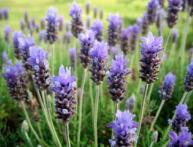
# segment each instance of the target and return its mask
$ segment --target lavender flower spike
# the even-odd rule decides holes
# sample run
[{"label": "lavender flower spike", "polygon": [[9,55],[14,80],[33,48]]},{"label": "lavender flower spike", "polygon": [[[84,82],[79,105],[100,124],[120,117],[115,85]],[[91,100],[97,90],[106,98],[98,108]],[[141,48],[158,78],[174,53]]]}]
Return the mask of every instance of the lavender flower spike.
[{"label": "lavender flower spike", "polygon": [[48,9],[46,19],[47,23],[47,27],[46,31],[47,35],[47,39],[49,42],[51,44],[55,42],[57,38],[57,25],[56,27],[57,23],[57,11],[53,8],[52,7]]},{"label": "lavender flower spike", "polygon": [[90,60],[89,53],[90,49],[93,48],[94,42],[95,41],[94,32],[90,30],[86,32],[87,33],[81,34],[79,35],[80,45],[81,45],[80,54],[80,61],[85,69],[86,68],[87,68],[88,65]]},{"label": "lavender flower spike", "polygon": [[130,36],[130,34],[129,30],[130,32],[129,28],[126,28],[122,30],[121,35],[121,40],[120,38],[121,42],[121,50],[123,51],[124,55],[127,55],[129,51],[130,45],[129,40]]},{"label": "lavender flower spike", "polygon": [[70,9],[70,16],[72,17],[71,24],[71,30],[73,35],[77,38],[78,36],[83,30],[82,14],[82,10],[78,4],[77,3],[73,3],[73,4]]},{"label": "lavender flower spike", "polygon": [[101,21],[99,20],[95,20],[92,26],[91,25],[91,30],[95,32],[95,37],[98,41],[102,41],[103,37],[103,25]]},{"label": "lavender flower spike", "polygon": [[148,8],[147,12],[148,20],[149,24],[151,24],[155,22],[156,20],[156,16],[159,5],[158,0],[151,0],[148,4]]},{"label": "lavender flower spike", "polygon": [[169,4],[168,5],[168,11],[167,22],[169,27],[171,28],[177,23],[178,15],[179,11],[182,9],[182,5],[183,1],[181,0],[168,0]]},{"label": "lavender flower spike", "polygon": [[192,60],[187,69],[185,80],[184,85],[185,91],[189,91],[188,92],[193,90],[193,60]]},{"label": "lavender flower spike", "polygon": [[149,29],[149,25],[147,13],[145,13],[143,17],[137,20],[139,21],[137,22],[141,29],[141,32],[143,35],[147,33]]},{"label": "lavender flower spike", "polygon": [[69,120],[75,112],[75,108],[76,102],[75,98],[76,90],[76,80],[74,76],[72,76],[69,69],[64,69],[64,67],[62,66],[60,66],[59,73],[59,75],[53,77],[53,85],[52,90],[55,94],[55,104],[57,117],[58,119],[62,119],[65,122],[69,121]]},{"label": "lavender flower spike", "polygon": [[175,118],[172,123],[172,126],[173,130],[177,131],[175,132],[180,132],[181,128],[186,126],[186,124],[191,118],[191,116],[189,112],[188,113],[188,108],[186,104],[178,104],[180,105],[176,106]]},{"label": "lavender flower spike", "polygon": [[171,98],[172,96],[172,94],[174,89],[176,78],[176,76],[174,74],[170,73],[168,73],[165,77],[163,83],[159,92],[160,92],[160,96],[162,99],[166,99],[167,100]]},{"label": "lavender flower spike", "polygon": [[143,37],[142,39],[141,48],[141,67],[140,71],[141,75],[140,76],[142,80],[143,81],[149,84],[153,82],[157,79],[157,75],[159,71],[159,67],[161,59],[160,60],[159,54],[163,49],[163,41],[162,37],[154,37],[152,33],[148,33],[147,37]]},{"label": "lavender flower spike", "polygon": [[118,54],[120,55],[116,55],[114,61],[113,59],[112,63],[108,76],[109,93],[111,94],[112,99],[114,102],[118,102],[122,100],[124,97],[124,96],[126,89],[126,78],[130,71],[127,66],[127,61],[124,57],[123,54]]},{"label": "lavender flower spike", "polygon": [[106,69],[106,62],[108,55],[108,47],[106,43],[102,42],[95,41],[94,45],[92,49],[89,54],[90,54],[91,60],[91,65],[90,69],[91,73],[92,73],[91,78],[98,86],[103,80],[103,79],[105,75]]},{"label": "lavender flower spike", "polygon": [[10,35],[11,31],[11,28],[8,26],[6,26],[4,30],[4,38],[6,42],[9,42],[10,41],[10,37],[11,33]]},{"label": "lavender flower spike", "polygon": [[108,30],[108,45],[112,47],[113,46],[114,46],[119,42],[120,38],[121,31],[122,25],[122,20],[119,15],[115,14],[116,15],[110,15],[108,19],[109,23]]},{"label": "lavender flower spike", "polygon": [[178,135],[176,132],[172,131],[171,131],[169,135],[170,139],[168,146],[169,147],[188,147],[193,146],[192,133],[190,132],[189,131],[187,127],[183,127],[181,130],[181,131]]},{"label": "lavender flower spike", "polygon": [[9,91],[10,94],[13,99],[21,101],[28,99],[27,86],[28,86],[27,74],[24,68],[21,63],[17,62],[16,65],[7,65],[5,68],[4,74],[3,75],[7,83],[7,84]]},{"label": "lavender flower spike", "polygon": [[128,147],[133,146],[137,139],[137,131],[138,123],[133,120],[135,116],[136,115],[134,115],[128,111],[121,112],[119,109],[116,114],[116,120],[115,120],[111,123],[110,123],[109,127],[112,128],[113,132],[115,136],[115,139],[110,140],[110,143],[112,147],[123,147],[121,146]]},{"label": "lavender flower spike", "polygon": [[19,48],[19,39],[22,38],[23,38],[23,34],[20,32],[14,32],[13,36],[13,40],[14,52],[15,56],[17,59],[21,59],[21,50]]},{"label": "lavender flower spike", "polygon": [[138,25],[134,25],[132,26],[131,26],[128,28],[130,33],[130,37],[129,41],[130,43],[130,47],[131,51],[134,51],[136,49],[138,37],[139,35],[140,29]]},{"label": "lavender flower spike", "polygon": [[45,51],[41,48],[37,46],[34,46],[30,47],[30,56],[27,61],[30,66],[31,66],[33,73],[33,79],[38,89],[39,88],[41,90],[47,90],[50,85],[51,80],[50,77],[49,67],[48,60],[48,55],[46,51]]},{"label": "lavender flower spike", "polygon": [[4,50],[2,53],[2,61],[4,65],[11,65],[12,63],[10,59],[9,59],[7,54]]},{"label": "lavender flower spike", "polygon": [[69,48],[68,52],[69,54],[71,66],[74,70],[75,67],[76,57],[77,52],[76,54],[76,48]]}]

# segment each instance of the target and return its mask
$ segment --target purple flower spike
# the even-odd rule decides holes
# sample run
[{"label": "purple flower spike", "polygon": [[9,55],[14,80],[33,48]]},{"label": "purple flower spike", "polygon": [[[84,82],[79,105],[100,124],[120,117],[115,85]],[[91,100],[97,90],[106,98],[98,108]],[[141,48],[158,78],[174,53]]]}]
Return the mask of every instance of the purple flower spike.
[{"label": "purple flower spike", "polygon": [[71,118],[74,113],[75,115],[75,109],[76,101],[75,97],[77,84],[76,83],[76,78],[73,76],[71,74],[69,69],[64,69],[64,67],[62,66],[60,66],[59,73],[59,75],[53,77],[53,83],[52,90],[55,94],[55,106],[56,110],[57,118],[62,120],[66,123]]},{"label": "purple flower spike", "polygon": [[121,112],[119,109],[116,114],[116,120],[115,120],[111,123],[110,123],[109,127],[112,128],[114,135],[115,135],[115,139],[110,140],[110,143],[112,147],[123,147],[121,146],[128,147],[133,146],[137,139],[137,131],[138,123],[133,120],[135,117],[135,115],[134,115],[128,111]]},{"label": "purple flower spike", "polygon": [[39,41],[42,42],[46,42],[46,32],[47,31],[43,30],[39,32]]},{"label": "purple flower spike", "polygon": [[176,29],[172,29],[172,39],[173,43],[176,43],[178,39],[179,35],[177,30]]},{"label": "purple flower spike", "polygon": [[28,99],[28,95],[27,90],[28,85],[27,74],[24,68],[21,63],[18,62],[16,65],[7,65],[5,68],[4,74],[3,75],[7,83],[7,84],[9,91],[10,94],[13,99],[21,101]]},{"label": "purple flower spike", "polygon": [[31,66],[33,73],[33,78],[38,89],[39,88],[41,90],[47,90],[50,85],[50,80],[51,82],[50,76],[48,60],[48,55],[46,51],[45,51],[41,48],[37,46],[33,46],[31,47],[30,48],[30,56],[27,61],[29,62],[27,63]]},{"label": "purple flower spike", "polygon": [[68,52],[69,54],[71,66],[73,68],[75,68],[76,56],[77,52],[76,54],[76,48],[69,48]]},{"label": "purple flower spike", "polygon": [[73,3],[70,9],[70,16],[72,17],[71,24],[71,30],[73,35],[77,38],[78,36],[83,30],[82,14],[82,10],[78,4],[77,3]]},{"label": "purple flower spike", "polygon": [[64,20],[63,16],[59,16],[57,19],[58,27],[59,31],[62,31],[63,29],[64,24]]},{"label": "purple flower spike", "polygon": [[141,29],[141,33],[144,35],[148,32],[149,28],[149,25],[147,13],[145,13],[143,17],[137,20],[139,21],[137,22]]},{"label": "purple flower spike", "polygon": [[140,30],[140,27],[138,25],[134,25],[128,28],[130,33],[130,47],[131,51],[134,51],[136,48],[138,38]]},{"label": "purple flower spike", "polygon": [[9,18],[9,9],[7,8],[3,8],[1,14],[2,12],[2,17],[6,20],[10,19]]},{"label": "purple flower spike", "polygon": [[65,33],[63,37],[63,43],[70,44],[71,40],[73,36],[71,32],[69,31]]},{"label": "purple flower spike", "polygon": [[21,59],[21,54],[22,54],[20,49],[19,48],[19,39],[24,37],[22,33],[20,32],[14,32],[13,36],[13,40],[14,52],[15,56],[17,59]]},{"label": "purple flower spike", "polygon": [[121,50],[123,51],[124,55],[127,55],[129,51],[130,46],[129,42],[130,34],[129,30],[130,32],[129,28],[125,28],[124,30],[123,28],[121,35],[121,40],[120,38],[121,42]]},{"label": "purple flower spike", "polygon": [[10,59],[9,59],[7,54],[4,50],[2,53],[2,60],[4,65],[11,65],[12,63]]},{"label": "purple flower spike", "polygon": [[10,41],[11,29],[9,26],[6,26],[4,29],[4,38],[6,42],[9,42]]},{"label": "purple flower spike", "polygon": [[184,85],[185,90],[188,91],[192,91],[193,89],[193,60],[192,60],[187,69],[185,80]]},{"label": "purple flower spike", "polygon": [[53,8],[52,7],[48,9],[46,18],[47,24],[47,30],[46,28],[47,34],[47,39],[51,45],[53,43],[57,40],[57,27],[56,29],[57,25],[57,11]]},{"label": "purple flower spike", "polygon": [[174,89],[176,78],[176,76],[174,74],[170,73],[168,73],[165,77],[163,83],[159,92],[160,92],[160,96],[162,99],[166,99],[167,100],[171,98],[172,96],[172,94]]},{"label": "purple flower spike", "polygon": [[142,39],[141,48],[141,67],[140,71],[141,75],[140,76],[142,80],[143,81],[149,84],[153,82],[157,79],[157,75],[159,71],[159,67],[161,60],[159,56],[159,54],[163,49],[163,41],[162,37],[154,37],[152,33],[148,33],[147,37],[143,37]]},{"label": "purple flower spike", "polygon": [[174,129],[176,132],[180,132],[181,128],[186,126],[186,124],[191,118],[191,116],[188,110],[188,108],[186,104],[178,104],[180,105],[176,106],[175,118],[173,122],[171,122],[172,124],[173,131]]},{"label": "purple flower spike", "polygon": [[122,20],[120,16],[116,14],[117,15],[110,15],[108,19],[109,23],[108,30],[108,45],[112,47],[113,46],[114,46],[119,42],[120,38],[121,31],[122,25]]},{"label": "purple flower spike", "polygon": [[188,147],[193,146],[192,133],[190,132],[189,131],[187,127],[183,127],[181,130],[181,131],[178,135],[176,132],[172,131],[171,131],[169,135],[170,139],[169,142],[168,147]]},{"label": "purple flower spike", "polygon": [[92,74],[91,77],[91,78],[98,86],[103,80],[105,75],[106,69],[106,63],[108,55],[108,47],[106,43],[102,42],[95,41],[94,45],[91,51],[90,50],[91,64],[90,70]]},{"label": "purple flower spike", "polygon": [[90,11],[90,4],[91,3],[87,2],[85,7],[86,11],[86,14],[89,15]]},{"label": "purple flower spike", "polygon": [[169,2],[168,7],[168,13],[167,20],[168,26],[171,28],[175,26],[173,25],[176,25],[178,17],[179,10],[180,12],[182,8],[182,5],[183,1],[181,0],[168,0],[168,4]]},{"label": "purple flower spike", "polygon": [[156,20],[156,16],[159,5],[158,0],[151,0],[148,4],[148,8],[147,12],[148,20],[149,24],[153,24]]},{"label": "purple flower spike", "polygon": [[103,31],[103,25],[101,21],[99,20],[95,20],[91,28],[91,30],[95,32],[95,37],[98,41],[102,41]]},{"label": "purple flower spike", "polygon": [[93,48],[94,43],[95,39],[94,35],[95,37],[95,35],[93,31],[90,30],[86,32],[87,33],[81,34],[79,35],[80,45],[81,45],[80,54],[80,60],[84,68],[87,68],[88,65],[90,60],[89,53],[90,49]]},{"label": "purple flower spike", "polygon": [[123,54],[118,54],[120,55],[116,55],[114,61],[113,59],[112,63],[108,76],[109,93],[111,94],[112,99],[114,102],[118,102],[124,99],[124,95],[126,90],[126,78],[130,71],[127,66],[127,61],[124,57]]}]

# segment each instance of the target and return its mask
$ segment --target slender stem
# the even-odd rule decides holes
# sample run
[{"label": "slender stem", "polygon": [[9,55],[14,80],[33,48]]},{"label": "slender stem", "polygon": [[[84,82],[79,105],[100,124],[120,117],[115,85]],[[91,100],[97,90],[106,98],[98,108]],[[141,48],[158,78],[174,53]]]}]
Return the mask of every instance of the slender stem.
[{"label": "slender stem", "polygon": [[94,114],[94,105],[93,98],[94,100],[93,96],[93,92],[92,81],[93,80],[89,79],[89,89],[91,102],[92,118],[93,120]]},{"label": "slender stem", "polygon": [[151,130],[152,131],[156,122],[161,111],[165,102],[165,100],[164,98],[161,102],[161,103],[155,117],[151,125],[150,131]]},{"label": "slender stem", "polygon": [[98,113],[98,107],[100,92],[100,87],[98,84],[96,87],[96,93],[95,104],[95,108],[94,106],[95,111],[93,112],[95,112],[94,117],[94,137],[95,145],[93,146],[98,147],[98,138],[97,127]]},{"label": "slender stem", "polygon": [[70,139],[69,134],[69,123],[67,121],[66,126],[66,139],[67,147],[71,147]]},{"label": "slender stem", "polygon": [[21,102],[21,105],[25,115],[26,119],[31,130],[35,137],[38,141],[38,142],[42,142],[41,141],[37,133],[32,125],[32,124],[30,120],[29,116],[25,107],[25,106],[24,102]]},{"label": "slender stem", "polygon": [[[165,140],[172,126],[172,123],[170,123],[166,130],[165,134],[164,132],[163,140]],[[180,104],[182,104],[186,98],[186,97],[188,94],[188,92],[184,92],[184,93],[179,103]],[[175,118],[176,114],[176,110],[172,118],[171,122],[173,122]]]},{"label": "slender stem", "polygon": [[30,146],[31,147],[33,147],[33,145],[29,136],[27,132],[24,132],[26,138]]},{"label": "slender stem", "polygon": [[154,141],[152,142],[151,143],[149,147],[153,147],[154,143]]},{"label": "slender stem", "polygon": [[54,69],[55,59],[54,61],[55,57],[55,51],[54,53],[55,49],[55,44],[53,44],[52,47],[52,74],[54,74]]},{"label": "slender stem", "polygon": [[170,30],[165,43],[164,50],[167,50],[168,43],[171,35],[171,30]]},{"label": "slender stem", "polygon": [[[138,130],[138,140],[139,138],[139,137],[141,129],[143,119],[144,115],[145,109],[146,100],[148,92],[149,84],[146,83],[145,88],[144,95],[143,96],[143,100],[141,108],[140,118]],[[136,144],[137,146],[137,141]]]},{"label": "slender stem", "polygon": [[185,105],[186,104],[189,102],[190,97],[192,93],[191,91],[187,96],[187,97],[184,101]]},{"label": "slender stem", "polygon": [[80,139],[82,124],[82,114],[83,100],[83,96],[85,84],[87,75],[87,69],[84,70],[84,75],[81,88],[81,93],[79,101],[79,112],[78,127],[77,142],[77,146],[79,147],[80,145]]}]

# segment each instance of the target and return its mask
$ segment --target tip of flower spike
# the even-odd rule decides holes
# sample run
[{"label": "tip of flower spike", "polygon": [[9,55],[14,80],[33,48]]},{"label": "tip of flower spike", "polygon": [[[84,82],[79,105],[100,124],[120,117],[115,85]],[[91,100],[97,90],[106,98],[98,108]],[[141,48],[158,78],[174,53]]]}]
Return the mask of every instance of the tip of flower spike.
[{"label": "tip of flower spike", "polygon": [[82,10],[80,6],[75,2],[71,5],[70,10],[70,16],[74,19],[80,17],[81,17]]},{"label": "tip of flower spike", "polygon": [[101,42],[95,41],[94,46],[90,51],[90,55],[92,58],[96,58],[101,59],[107,58],[108,54],[108,46],[105,42]]}]

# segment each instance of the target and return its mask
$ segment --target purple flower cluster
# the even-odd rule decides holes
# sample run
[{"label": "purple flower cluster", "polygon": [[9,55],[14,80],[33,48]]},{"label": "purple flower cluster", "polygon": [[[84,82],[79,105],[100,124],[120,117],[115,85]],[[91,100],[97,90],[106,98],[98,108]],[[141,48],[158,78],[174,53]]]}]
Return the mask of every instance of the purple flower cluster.
[{"label": "purple flower cluster", "polygon": [[24,37],[24,35],[20,32],[14,32],[13,36],[13,40],[14,52],[15,56],[17,59],[21,59],[21,50],[19,48],[19,39]]},{"label": "purple flower cluster", "polygon": [[124,55],[127,55],[129,51],[129,46],[130,48],[129,41],[130,35],[129,28],[126,28],[122,30],[120,38],[121,44],[121,50],[123,51]]},{"label": "purple flower cluster", "polygon": [[46,20],[47,22],[47,27],[46,32],[47,39],[51,45],[53,43],[57,40],[57,11],[53,8],[49,8],[47,12]]},{"label": "purple flower cluster", "polygon": [[6,8],[1,8],[0,11],[0,20],[5,19],[3,20],[8,20],[9,18],[9,9],[5,7]]},{"label": "purple flower cluster", "polygon": [[110,15],[108,19],[109,23],[108,30],[108,45],[112,47],[113,46],[114,46],[119,42],[121,33],[122,24],[122,20],[120,16],[116,14],[112,15]]},{"label": "purple flower cluster", "polygon": [[55,105],[57,117],[58,119],[62,119],[65,122],[69,121],[69,120],[75,112],[76,98],[75,100],[76,88],[76,80],[74,76],[72,76],[69,69],[64,69],[64,67],[62,66],[60,66],[59,73],[59,75],[53,77],[53,83],[52,90],[55,94]]},{"label": "purple flower cluster", "polygon": [[51,80],[50,77],[49,67],[48,60],[48,55],[46,51],[45,51],[41,48],[37,46],[33,46],[31,47],[30,48],[30,56],[27,61],[30,66],[31,66],[33,73],[33,79],[38,89],[43,90],[47,90],[49,88]]},{"label": "purple flower cluster", "polygon": [[73,3],[73,4],[70,9],[70,16],[72,17],[71,26],[71,30],[73,35],[77,38],[79,34],[83,31],[83,27],[82,16],[81,17],[82,13],[82,10],[78,4],[77,3]]},{"label": "purple flower cluster", "polygon": [[58,18],[57,16],[57,22],[59,31],[62,31],[63,29],[64,24],[64,20],[63,16],[59,16]]},{"label": "purple flower cluster", "polygon": [[157,75],[159,71],[159,67],[161,60],[159,56],[159,54],[163,49],[163,41],[162,37],[154,37],[152,33],[148,33],[147,37],[143,37],[142,39],[141,48],[141,67],[140,71],[141,75],[140,76],[142,80],[143,81],[149,84],[153,82],[157,79]]},{"label": "purple flower cluster", "polygon": [[178,15],[179,12],[182,8],[182,0],[168,0],[169,4],[168,5],[168,11],[167,22],[169,27],[171,28],[177,23]]},{"label": "purple flower cluster", "polygon": [[115,120],[111,123],[110,123],[109,127],[112,128],[114,135],[115,135],[115,139],[110,140],[110,143],[112,147],[128,147],[133,146],[137,139],[137,131],[138,123],[133,120],[135,116],[136,115],[134,115],[128,111],[121,112],[119,109],[116,114],[116,120]]},{"label": "purple flower cluster", "polygon": [[99,20],[95,20],[92,26],[91,25],[91,30],[95,32],[95,37],[98,41],[102,41],[103,37],[102,39],[103,33],[103,25],[101,21]]},{"label": "purple flower cluster", "polygon": [[9,26],[6,26],[4,29],[4,39],[7,43],[8,42],[10,41],[11,29]]},{"label": "purple flower cluster", "polygon": [[2,57],[1,55],[3,64],[7,66],[7,65],[11,65],[12,63],[10,59],[9,59],[7,54],[4,50],[2,53]]},{"label": "purple flower cluster", "polygon": [[126,78],[130,71],[127,66],[127,62],[123,55],[121,53],[120,55],[116,55],[114,61],[113,59],[112,63],[108,76],[109,94],[110,92],[113,101],[117,102],[121,101],[124,97],[124,96],[126,89]]},{"label": "purple flower cluster", "polygon": [[137,25],[138,24],[139,25],[141,29],[140,29],[142,34],[144,35],[145,34],[148,32],[149,28],[148,16],[146,12],[143,17],[138,19]]},{"label": "purple flower cluster", "polygon": [[182,127],[186,127],[186,123],[191,119],[191,116],[189,112],[188,113],[188,108],[186,104],[179,104],[177,107],[176,105],[175,118],[172,123],[172,127],[174,131],[179,132],[180,132],[180,131]]},{"label": "purple flower cluster", "polygon": [[170,139],[169,142],[168,147],[188,147],[193,146],[193,143],[192,136],[191,132],[189,132],[188,128],[184,127],[180,130],[182,131],[178,134],[176,132],[172,131],[171,131],[169,135]]},{"label": "purple flower cluster", "polygon": [[138,25],[134,25],[132,26],[131,26],[127,29],[129,29],[130,37],[129,42],[131,51],[134,51],[136,48],[138,38],[140,30],[139,26]]},{"label": "purple flower cluster", "polygon": [[106,43],[102,42],[95,41],[94,45],[89,54],[90,54],[91,60],[91,64],[90,68],[91,74],[91,78],[98,86],[103,80],[103,79],[106,73],[106,62],[108,55],[108,47]]},{"label": "purple flower cluster", "polygon": [[192,60],[187,69],[186,76],[184,84],[184,87],[186,91],[192,91],[193,89],[193,60]]},{"label": "purple flower cluster", "polygon": [[156,16],[159,5],[158,0],[151,0],[148,4],[148,9],[147,7],[148,11],[147,9],[147,15],[149,24],[153,24],[156,20]]},{"label": "purple flower cluster", "polygon": [[80,45],[81,46],[80,53],[80,61],[85,69],[86,67],[87,69],[90,59],[89,53],[90,49],[92,49],[94,44],[95,38],[94,32],[90,30],[87,31],[87,32],[83,34],[83,33],[79,35]]},{"label": "purple flower cluster", "polygon": [[166,99],[167,100],[171,98],[172,96],[173,91],[174,89],[176,78],[176,76],[174,74],[170,73],[168,73],[165,77],[160,90],[159,93],[160,91],[160,96],[162,99]]},{"label": "purple flower cluster", "polygon": [[16,65],[6,65],[5,70],[3,75],[7,83],[7,84],[9,91],[10,94],[13,99],[21,101],[28,99],[28,92],[27,94],[28,83],[27,74],[22,64],[18,62]]}]

